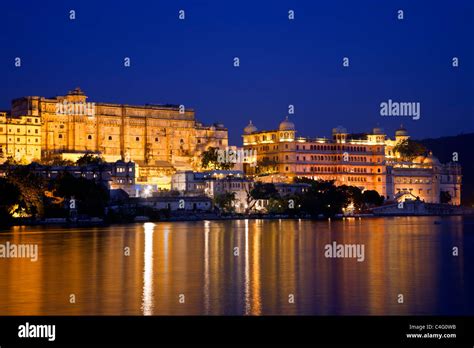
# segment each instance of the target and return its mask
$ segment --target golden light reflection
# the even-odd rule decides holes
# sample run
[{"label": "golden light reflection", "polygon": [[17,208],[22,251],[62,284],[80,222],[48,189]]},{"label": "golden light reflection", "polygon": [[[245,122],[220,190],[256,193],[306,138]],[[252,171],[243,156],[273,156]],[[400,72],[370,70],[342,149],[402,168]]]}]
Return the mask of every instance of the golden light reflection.
[{"label": "golden light reflection", "polygon": [[154,302],[153,295],[153,236],[155,224],[151,223],[145,223],[144,226],[145,243],[144,254],[143,286],[142,303],[142,309],[143,315],[152,315],[153,313]]},{"label": "golden light reflection", "polygon": [[206,220],[204,223],[204,237],[205,241],[204,250],[204,294],[205,314],[209,314],[210,310],[210,278],[209,274],[210,262],[210,252],[209,247],[210,221]]},{"label": "golden light reflection", "polygon": [[252,248],[251,252],[252,256],[251,270],[252,278],[251,286],[252,295],[251,300],[252,306],[250,314],[255,315],[259,315],[262,313],[261,288],[261,247],[261,243],[262,225],[265,221],[258,221],[255,228],[253,235],[252,242]]},{"label": "golden light reflection", "polygon": [[[445,218],[441,224],[435,224],[433,217],[401,217],[312,221],[306,220],[249,220],[138,224],[88,229],[74,229],[34,227],[19,227],[0,233],[0,243],[36,243],[39,247],[38,262],[19,259],[0,259],[0,312],[5,315],[218,315],[226,314],[273,315],[311,314],[320,315],[373,315],[434,314],[447,308],[451,314],[464,313],[463,300],[469,297],[467,286],[471,270],[464,265],[471,260],[465,251],[466,228],[461,217]],[[360,243],[365,244],[365,261],[359,262],[353,259],[329,259],[324,257],[324,246],[334,241],[347,244]],[[186,293],[186,305],[181,304],[176,300],[179,293]],[[79,299],[73,306],[67,300],[72,292]],[[397,304],[398,293],[404,294],[406,304]],[[460,257],[452,257],[453,245],[459,248]],[[295,294],[295,304],[288,303],[288,294]],[[124,246],[130,247],[131,256],[123,255]],[[233,249],[238,245],[241,256],[234,256]]]},{"label": "golden light reflection", "polygon": [[250,314],[251,307],[250,296],[250,273],[249,266],[250,262],[249,255],[249,220],[245,218],[245,270],[244,268],[245,276],[245,313],[246,315]]}]

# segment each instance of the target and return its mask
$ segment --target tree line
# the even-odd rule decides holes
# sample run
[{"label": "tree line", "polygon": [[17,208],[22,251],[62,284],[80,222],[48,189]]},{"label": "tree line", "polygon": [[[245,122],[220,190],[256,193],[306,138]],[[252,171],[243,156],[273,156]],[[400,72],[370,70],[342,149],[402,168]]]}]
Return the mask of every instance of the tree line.
[{"label": "tree line", "polygon": [[[19,165],[15,163],[9,162],[4,165],[4,176],[0,178],[0,224],[8,224],[15,218],[26,218],[37,219],[53,217],[69,217],[69,202],[73,197],[76,202],[76,213],[92,216],[103,216],[109,199],[108,189],[103,184],[81,177],[76,177],[67,172],[59,173],[54,179],[38,174],[34,169],[35,163],[28,165]],[[105,163],[99,158],[91,154],[86,154],[74,162],[66,164],[81,166],[91,164],[100,164]],[[57,162],[53,165],[62,165]]]},{"label": "tree line", "polygon": [[[372,207],[384,204],[384,197],[374,190],[361,190],[359,187],[343,185],[337,187],[333,181],[319,180],[314,180],[307,178],[296,178],[293,183],[301,184],[305,184],[303,190],[287,195],[281,195],[274,184],[258,182],[247,192],[246,207],[246,213],[250,213],[255,210],[257,202],[265,201],[265,212],[272,214],[286,214],[290,216],[310,216],[315,218],[320,216],[331,217],[343,213],[345,209],[351,208],[356,213],[361,213]],[[234,213],[238,203],[234,192],[227,192],[214,196],[214,202],[224,213]]]}]

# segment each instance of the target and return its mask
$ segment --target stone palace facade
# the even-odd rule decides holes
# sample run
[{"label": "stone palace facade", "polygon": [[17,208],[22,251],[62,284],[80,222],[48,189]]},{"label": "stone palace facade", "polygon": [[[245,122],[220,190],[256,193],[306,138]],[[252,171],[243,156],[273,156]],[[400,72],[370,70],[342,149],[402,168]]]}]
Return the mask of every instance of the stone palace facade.
[{"label": "stone palace facade", "polygon": [[226,148],[228,144],[228,130],[220,123],[209,126],[205,126],[196,120],[194,110],[186,108],[182,105],[135,105],[87,102],[87,96],[77,87],[66,95],[49,98],[30,96],[13,100],[11,112],[0,113],[0,163],[10,157],[22,162],[30,162],[59,153],[64,159],[74,160],[87,152],[100,154],[108,162],[114,162],[118,160],[132,161],[137,164],[137,183],[154,185],[158,188],[170,188],[172,174],[177,170],[189,170],[198,169],[200,162],[200,154],[209,147]]}]

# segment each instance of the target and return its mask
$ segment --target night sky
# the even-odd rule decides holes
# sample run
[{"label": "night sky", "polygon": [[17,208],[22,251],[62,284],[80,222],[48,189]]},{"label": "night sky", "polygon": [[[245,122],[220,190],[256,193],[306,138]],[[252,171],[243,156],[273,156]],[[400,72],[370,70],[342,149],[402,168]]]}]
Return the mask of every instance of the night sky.
[{"label": "night sky", "polygon": [[[222,122],[228,127],[231,144],[241,145],[242,130],[251,118],[258,129],[274,129],[288,113],[288,104],[295,104],[295,114],[290,116],[301,136],[329,136],[332,128],[341,124],[353,132],[364,132],[379,124],[390,134],[402,123],[416,139],[474,132],[474,0],[424,1],[361,0],[355,1],[266,0],[108,1],[65,0],[23,1],[0,1],[0,109],[9,109],[11,99],[27,95],[56,96],[80,86],[89,97],[89,102],[113,102],[131,104],[162,103],[182,104],[195,109],[197,118],[204,123]],[[383,117],[379,115],[380,103],[389,100],[421,103],[421,118],[417,122],[408,117]],[[350,57],[350,67],[342,67],[342,57]],[[123,67],[124,57],[131,57],[131,68]],[[23,59],[21,68],[14,67],[15,56]],[[186,20],[178,20],[179,9],[185,10]],[[233,57],[240,57],[240,68],[233,67]],[[459,67],[452,68],[452,57],[459,57]],[[295,21],[288,20],[289,9],[295,10]],[[69,10],[76,10],[76,20],[69,20]],[[397,20],[398,9],[404,10],[404,20]]]}]

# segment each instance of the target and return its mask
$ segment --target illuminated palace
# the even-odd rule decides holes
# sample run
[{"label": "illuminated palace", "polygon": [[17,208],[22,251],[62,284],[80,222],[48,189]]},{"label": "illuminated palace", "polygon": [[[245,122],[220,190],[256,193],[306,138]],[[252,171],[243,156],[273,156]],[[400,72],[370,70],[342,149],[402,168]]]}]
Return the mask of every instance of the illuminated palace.
[{"label": "illuminated palace", "polygon": [[149,184],[162,188],[169,188],[172,174],[177,170],[192,170],[199,167],[201,152],[210,147],[226,148],[228,144],[228,130],[220,123],[209,126],[204,126],[196,120],[194,110],[186,108],[182,105],[148,105],[138,106],[134,105],[86,102],[87,96],[77,87],[65,96],[49,98],[34,96],[25,97],[13,100],[11,113],[0,113],[0,163],[10,157],[26,163],[56,154],[65,159],[75,160],[85,153],[90,152],[102,155],[106,161],[111,162],[119,160],[132,161],[137,164],[137,183]]},{"label": "illuminated palace", "polygon": [[286,118],[276,130],[260,131],[250,122],[244,130],[243,141],[244,149],[257,151],[257,167],[245,166],[246,174],[258,174],[254,171],[259,170],[259,180],[267,182],[290,182],[296,177],[306,177],[314,179],[334,180],[336,185],[349,185],[356,186],[364,190],[376,190],[380,194],[391,200],[401,201],[418,198],[428,203],[439,203],[441,191],[448,192],[451,197],[451,204],[459,205],[461,190],[461,167],[456,163],[442,164],[431,154],[418,157],[410,161],[402,161],[399,154],[393,150],[396,145],[409,137],[407,131],[402,127],[395,132],[395,139],[389,139],[381,128],[375,128],[368,134],[350,134],[343,126],[332,129],[332,138],[308,138],[296,136],[295,124]]}]

